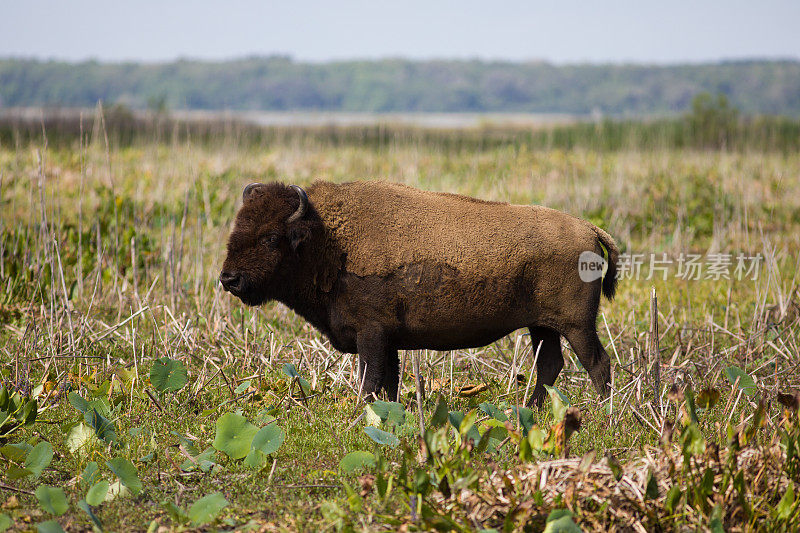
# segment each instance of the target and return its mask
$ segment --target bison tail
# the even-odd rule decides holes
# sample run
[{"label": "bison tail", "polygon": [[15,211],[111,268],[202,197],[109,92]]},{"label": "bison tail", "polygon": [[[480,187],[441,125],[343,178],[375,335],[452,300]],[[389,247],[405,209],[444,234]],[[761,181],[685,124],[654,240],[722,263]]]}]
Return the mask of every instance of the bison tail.
[{"label": "bison tail", "polygon": [[617,265],[619,254],[619,250],[615,241],[608,233],[601,229],[596,227],[595,230],[599,240],[607,255],[607,261],[608,267],[602,282],[602,294],[609,300],[613,300],[616,292],[617,284]]}]

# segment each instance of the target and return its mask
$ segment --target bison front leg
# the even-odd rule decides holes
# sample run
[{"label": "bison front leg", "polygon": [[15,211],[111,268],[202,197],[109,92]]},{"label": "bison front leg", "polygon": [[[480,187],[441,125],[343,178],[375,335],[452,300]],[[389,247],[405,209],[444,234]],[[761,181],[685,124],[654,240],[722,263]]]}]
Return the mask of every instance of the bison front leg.
[{"label": "bison front leg", "polygon": [[362,386],[362,395],[369,400],[376,398],[385,381],[385,373],[387,369],[387,355],[388,347],[385,335],[380,329],[374,330],[365,330],[358,333],[357,338],[357,347],[361,372]]},{"label": "bison front leg", "polygon": [[536,383],[531,396],[526,404],[530,407],[535,406],[539,408],[543,407],[546,394],[544,385],[553,386],[564,365],[559,333],[549,328],[533,326],[529,328],[531,335],[533,353],[538,352],[536,368],[537,376]]}]

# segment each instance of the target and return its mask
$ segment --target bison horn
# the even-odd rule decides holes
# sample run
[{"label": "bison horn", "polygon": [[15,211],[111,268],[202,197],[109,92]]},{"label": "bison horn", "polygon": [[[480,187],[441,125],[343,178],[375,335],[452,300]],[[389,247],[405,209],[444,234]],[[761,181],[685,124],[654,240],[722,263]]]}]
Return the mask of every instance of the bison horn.
[{"label": "bison horn", "polygon": [[246,199],[253,190],[253,189],[262,185],[261,183],[250,183],[243,189],[242,196],[243,200]]},{"label": "bison horn", "polygon": [[306,192],[300,187],[296,185],[289,186],[298,194],[300,200],[300,204],[296,211],[287,219],[286,223],[291,223],[303,217],[307,209],[308,203],[308,198]]}]

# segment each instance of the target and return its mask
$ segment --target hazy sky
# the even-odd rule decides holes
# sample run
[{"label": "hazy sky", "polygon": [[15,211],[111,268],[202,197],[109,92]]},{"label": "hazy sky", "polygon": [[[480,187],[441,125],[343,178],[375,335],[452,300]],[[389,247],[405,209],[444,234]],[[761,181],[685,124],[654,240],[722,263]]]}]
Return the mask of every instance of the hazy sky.
[{"label": "hazy sky", "polygon": [[287,54],[299,60],[321,61],[335,59],[397,57],[422,58],[467,58],[529,60],[542,59],[555,62],[691,62],[737,58],[767,57],[800,58],[800,0],[720,1],[696,0],[495,1],[377,0],[349,1],[287,0],[280,2],[186,0],[86,1],[3,0],[0,9],[0,56],[41,58],[162,61],[180,57],[218,59],[255,55]]}]

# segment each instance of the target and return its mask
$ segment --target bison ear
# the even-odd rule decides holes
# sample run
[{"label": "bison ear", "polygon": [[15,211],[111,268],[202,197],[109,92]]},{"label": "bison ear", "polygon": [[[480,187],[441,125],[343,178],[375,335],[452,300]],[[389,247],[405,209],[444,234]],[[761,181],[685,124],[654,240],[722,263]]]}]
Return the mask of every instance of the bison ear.
[{"label": "bison ear", "polygon": [[253,191],[255,189],[263,185],[260,183],[249,183],[243,190],[242,195],[243,201],[247,199]]},{"label": "bison ear", "polygon": [[300,222],[302,223],[295,223],[289,226],[287,230],[287,236],[291,244],[292,250],[296,252],[300,244],[308,240],[311,236],[311,229],[309,224]]}]

